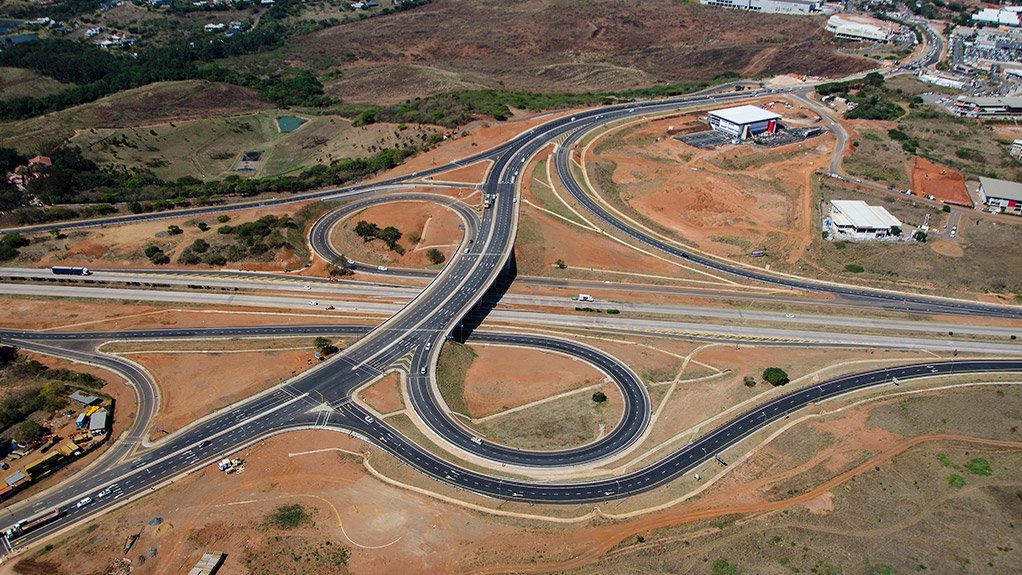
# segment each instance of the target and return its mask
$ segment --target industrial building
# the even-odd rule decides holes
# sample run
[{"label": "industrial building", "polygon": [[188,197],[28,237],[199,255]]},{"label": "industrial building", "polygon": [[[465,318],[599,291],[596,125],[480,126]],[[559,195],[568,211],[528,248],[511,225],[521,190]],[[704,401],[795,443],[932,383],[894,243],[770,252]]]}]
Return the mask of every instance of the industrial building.
[{"label": "industrial building", "polygon": [[743,140],[761,133],[774,133],[779,129],[781,116],[778,114],[754,105],[745,105],[712,111],[709,114],[709,124],[715,130],[727,134],[733,138]]},{"label": "industrial building", "polygon": [[927,83],[943,87],[961,90],[965,88],[969,83],[968,81],[955,78],[944,74],[929,72],[917,74],[918,79]]},{"label": "industrial building", "polygon": [[886,43],[890,41],[896,31],[896,24],[865,16],[848,14],[837,14],[829,17],[825,29],[839,38],[855,40],[867,40]]},{"label": "industrial building", "polygon": [[89,430],[92,435],[96,436],[105,434],[107,431],[107,420],[108,412],[105,410],[100,410],[91,415],[89,426]]},{"label": "industrial building", "polygon": [[1015,182],[983,177],[979,177],[980,182],[979,191],[982,202],[990,207],[991,211],[999,211],[1003,213],[1022,214],[1022,184]]},{"label": "industrial building", "polygon": [[704,5],[730,9],[777,14],[806,15],[816,15],[822,12],[824,0],[699,0]]},{"label": "industrial building", "polygon": [[893,228],[901,229],[902,223],[881,206],[871,206],[860,200],[832,200],[829,220],[831,235],[836,238],[865,240],[870,239],[883,239],[895,236]]},{"label": "industrial building", "polygon": [[973,117],[989,117],[994,116],[1005,117],[1022,116],[1022,96],[977,97],[959,96],[951,108],[958,115]]},{"label": "industrial building", "polygon": [[1016,26],[1020,26],[1020,12],[1022,12],[1022,6],[1009,6],[1001,8],[985,8],[971,17],[973,21],[999,25]]}]

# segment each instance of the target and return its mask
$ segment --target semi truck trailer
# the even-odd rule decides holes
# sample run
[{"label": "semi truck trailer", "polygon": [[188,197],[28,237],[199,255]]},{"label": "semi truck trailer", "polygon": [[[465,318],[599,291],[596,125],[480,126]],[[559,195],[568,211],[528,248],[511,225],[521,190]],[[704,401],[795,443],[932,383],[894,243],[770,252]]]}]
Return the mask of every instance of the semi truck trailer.
[{"label": "semi truck trailer", "polygon": [[53,274],[62,275],[71,275],[86,276],[92,274],[87,267],[77,267],[55,266],[50,268]]}]

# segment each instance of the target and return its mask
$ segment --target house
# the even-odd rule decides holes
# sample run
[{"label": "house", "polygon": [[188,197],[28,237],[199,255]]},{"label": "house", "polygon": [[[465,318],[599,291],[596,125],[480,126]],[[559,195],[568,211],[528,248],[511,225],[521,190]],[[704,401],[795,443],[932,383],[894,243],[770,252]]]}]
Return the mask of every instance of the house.
[{"label": "house", "polygon": [[204,26],[204,30],[207,32],[212,32],[219,31],[225,29],[226,25],[222,23],[209,23]]},{"label": "house", "polygon": [[902,222],[889,213],[886,209],[880,206],[871,206],[860,200],[832,200],[829,221],[831,236],[837,239],[855,239],[859,240],[876,239],[884,239],[900,235]]},{"label": "house", "polygon": [[980,177],[979,192],[982,202],[988,206],[991,212],[1022,214],[1022,184],[1014,182],[984,177]]}]

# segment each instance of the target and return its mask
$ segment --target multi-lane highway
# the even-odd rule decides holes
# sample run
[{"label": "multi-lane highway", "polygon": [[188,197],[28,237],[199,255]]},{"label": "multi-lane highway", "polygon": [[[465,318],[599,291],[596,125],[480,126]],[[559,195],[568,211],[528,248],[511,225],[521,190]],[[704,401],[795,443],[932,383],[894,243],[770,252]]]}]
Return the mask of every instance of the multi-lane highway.
[{"label": "multi-lane highway", "polygon": [[[660,101],[612,106],[550,121],[464,163],[486,157],[494,162],[480,188],[492,205],[476,217],[452,202],[466,222],[466,237],[452,260],[412,301],[324,365],[274,389],[204,419],[150,447],[138,446],[115,463],[112,457],[86,477],[78,477],[32,502],[41,507],[11,510],[11,522],[44,508],[60,506],[66,514],[51,525],[29,534],[17,545],[37,540],[63,526],[101,511],[106,502],[78,509],[68,504],[93,491],[116,484],[117,493],[129,496],[142,493],[166,480],[276,432],[305,427],[345,430],[365,438],[424,473],[449,484],[484,495],[535,502],[566,503],[596,501],[642,492],[674,479],[702,461],[772,421],[804,405],[874,385],[938,374],[1021,371],[1022,360],[969,360],[906,366],[843,377],[792,393],[743,414],[694,443],[645,468],[620,477],[571,483],[546,483],[514,481],[461,468],[434,455],[409,440],[350,400],[354,390],[398,365],[406,369],[413,413],[452,449],[494,462],[520,467],[558,467],[598,463],[633,444],[647,428],[650,419],[649,402],[642,385],[626,366],[597,350],[567,340],[519,334],[473,334],[496,343],[542,347],[588,360],[617,382],[625,399],[625,413],[617,427],[593,444],[559,452],[532,452],[507,448],[475,437],[448,413],[432,376],[441,344],[478,303],[509,260],[517,226],[517,186],[528,160],[553,141],[564,141],[557,154],[557,172],[579,202],[621,234],[689,262],[748,279],[795,288],[940,311],[969,312],[1008,317],[1022,317],[1018,309],[878,291],[774,275],[742,268],[676,247],[631,228],[595,204],[572,179],[566,152],[585,131],[615,120],[706,105],[720,105],[769,93],[763,90],[719,95],[699,95]],[[408,185],[402,177],[382,183],[305,195],[309,197],[354,197]],[[41,345],[31,334],[8,334],[16,344]],[[156,215],[109,219],[108,224],[160,216]],[[451,167],[444,166],[417,175],[433,175]]]}]

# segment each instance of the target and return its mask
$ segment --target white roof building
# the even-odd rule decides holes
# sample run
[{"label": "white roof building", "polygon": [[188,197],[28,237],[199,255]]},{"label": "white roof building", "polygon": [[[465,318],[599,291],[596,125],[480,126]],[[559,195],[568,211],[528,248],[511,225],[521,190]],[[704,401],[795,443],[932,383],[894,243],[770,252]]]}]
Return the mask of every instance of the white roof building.
[{"label": "white roof building", "polygon": [[847,236],[856,239],[876,239],[890,236],[893,228],[902,226],[902,222],[892,215],[884,208],[880,206],[871,206],[860,200],[831,200],[830,225],[835,235]]},{"label": "white roof building", "polygon": [[894,24],[878,19],[860,15],[844,14],[835,14],[828,19],[825,29],[839,38],[859,40],[868,40],[882,42],[888,42],[894,34],[896,29]]},{"label": "white roof building", "polygon": [[1022,213],[1022,184],[1015,182],[984,177],[979,177],[980,185],[978,191],[983,202],[990,207],[990,211],[998,211],[1017,214]]},{"label": "white roof building", "polygon": [[975,21],[1002,25],[1015,26],[1020,26],[1020,16],[1019,12],[1022,11],[1022,7],[1018,6],[1011,6],[1002,8],[985,8],[971,17]]},{"label": "white roof building", "polygon": [[754,105],[745,105],[729,108],[709,111],[709,124],[715,130],[725,133],[734,138],[743,139],[765,132],[773,133],[777,128],[778,121],[782,118],[781,115]]}]

